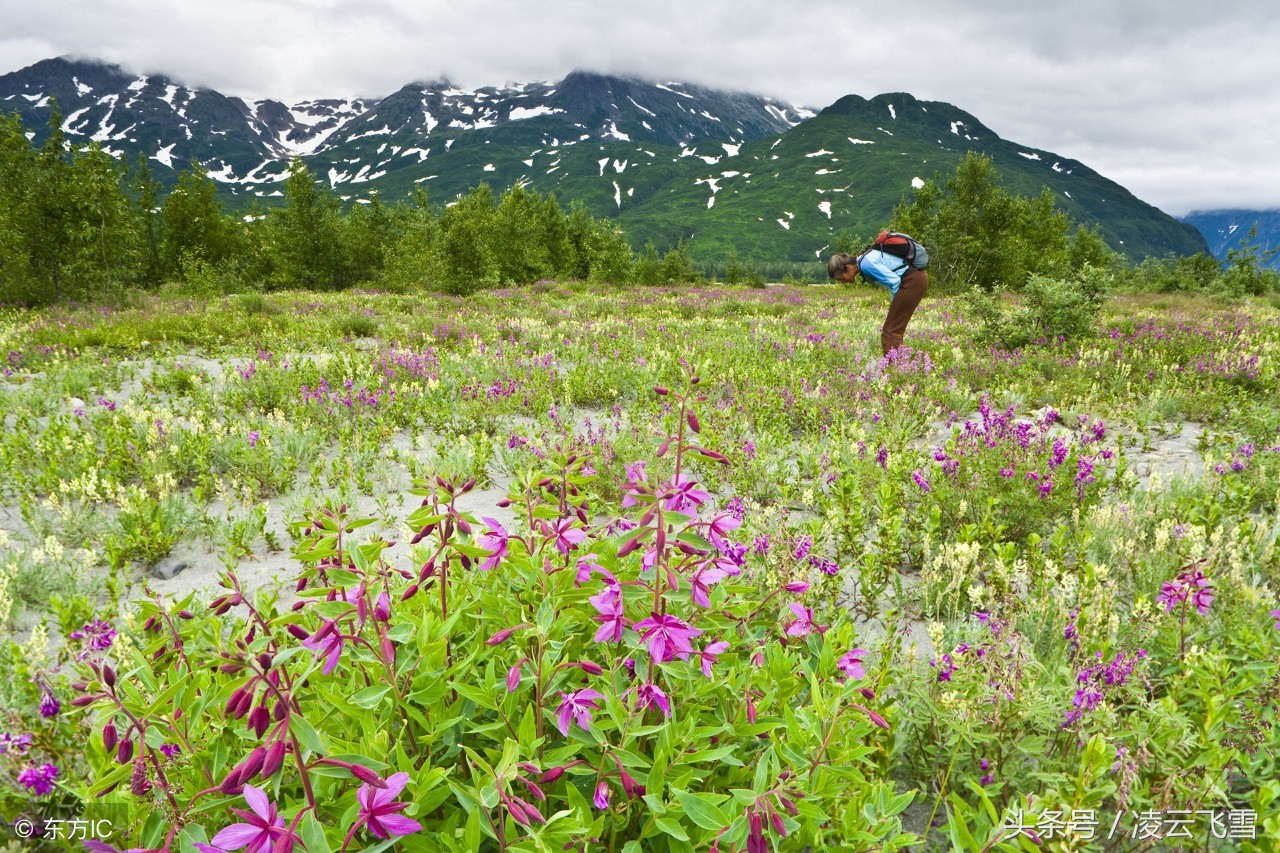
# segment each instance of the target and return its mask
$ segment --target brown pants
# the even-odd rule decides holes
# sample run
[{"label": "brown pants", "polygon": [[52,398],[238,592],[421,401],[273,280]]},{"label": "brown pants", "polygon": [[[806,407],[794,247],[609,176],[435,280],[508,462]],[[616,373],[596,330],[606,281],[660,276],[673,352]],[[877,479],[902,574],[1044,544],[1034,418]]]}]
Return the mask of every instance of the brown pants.
[{"label": "brown pants", "polygon": [[892,300],[881,333],[882,352],[886,355],[902,343],[906,328],[917,307],[927,291],[928,285],[927,273],[923,270],[911,269],[904,275],[898,291]]}]

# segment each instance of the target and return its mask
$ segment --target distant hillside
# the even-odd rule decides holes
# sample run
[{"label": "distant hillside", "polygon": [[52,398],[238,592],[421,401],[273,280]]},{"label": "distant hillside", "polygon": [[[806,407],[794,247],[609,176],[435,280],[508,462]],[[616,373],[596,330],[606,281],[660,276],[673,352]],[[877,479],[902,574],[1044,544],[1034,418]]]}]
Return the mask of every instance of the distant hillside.
[{"label": "distant hillside", "polygon": [[446,82],[410,84],[383,98],[314,100],[291,105],[272,100],[248,101],[207,89],[186,87],[160,75],[135,76],[101,63],[51,59],[0,77],[0,109],[18,111],[37,143],[46,137],[54,99],[62,111],[62,128],[72,142],[95,142],[132,163],[141,151],[150,158],[160,180],[169,185],[194,158],[210,171],[234,209],[275,202],[290,158],[297,156],[346,200],[403,198],[414,186],[425,186],[436,203],[445,203],[485,180],[499,190],[518,182],[619,221],[637,247],[651,240],[661,249],[683,238],[696,258],[718,259],[735,250],[743,259],[808,261],[821,256],[843,230],[866,235],[882,227],[903,195],[934,174],[949,175],[970,149],[992,156],[1010,191],[1033,196],[1047,185],[1075,220],[1099,227],[1108,244],[1132,258],[1207,250],[1201,232],[1168,216],[1078,162],[1001,139],[972,116],[949,104],[919,101],[907,94],[843,98],[820,113],[764,97],[672,82],[649,82],[574,71],[559,83],[533,83],[465,91]]},{"label": "distant hillside", "polygon": [[[1262,250],[1280,247],[1280,210],[1262,211],[1234,209],[1230,210],[1196,211],[1181,219],[1197,228],[1204,236],[1213,255],[1222,260],[1226,260],[1230,249],[1239,247],[1246,240],[1251,228],[1256,228],[1255,244]],[[1280,251],[1266,264],[1272,269],[1280,269]]]}]

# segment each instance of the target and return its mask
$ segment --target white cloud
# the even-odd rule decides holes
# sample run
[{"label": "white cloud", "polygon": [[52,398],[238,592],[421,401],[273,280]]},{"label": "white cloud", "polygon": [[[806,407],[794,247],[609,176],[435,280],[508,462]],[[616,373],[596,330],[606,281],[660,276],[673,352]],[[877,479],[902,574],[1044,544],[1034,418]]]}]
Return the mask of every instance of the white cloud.
[{"label": "white cloud", "polygon": [[[1203,4],[1182,0],[1079,0],[1032,5],[1008,0],[905,0],[888,16],[829,0],[680,2],[655,0],[639,5],[613,0],[562,0],[544,5],[502,0],[461,3],[439,0],[226,0],[215,7],[193,0],[65,0],[55,3],[0,0],[0,74],[62,54],[103,59],[140,73],[153,72],[247,98],[381,97],[412,81],[449,78],[466,87],[560,78],[574,68],[749,91],[820,109],[848,93],[909,92],[922,100],[947,101],[971,113],[1004,139],[1080,161],[1173,214],[1199,207],[1280,206],[1280,162],[1274,157],[1274,127],[1280,127],[1280,100],[1271,93],[1280,74],[1280,19],[1269,0],[1223,0],[1206,16]],[[903,21],[910,21],[915,45],[907,61],[900,51]]]}]

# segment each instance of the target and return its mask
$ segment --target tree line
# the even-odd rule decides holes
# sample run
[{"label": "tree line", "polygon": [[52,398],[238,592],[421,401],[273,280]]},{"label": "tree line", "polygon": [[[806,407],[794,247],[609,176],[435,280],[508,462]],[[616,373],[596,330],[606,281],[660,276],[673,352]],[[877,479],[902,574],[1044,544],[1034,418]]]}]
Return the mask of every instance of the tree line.
[{"label": "tree line", "polygon": [[94,145],[70,147],[62,130],[62,116],[54,109],[49,137],[37,148],[16,113],[0,119],[0,303],[40,306],[66,299],[105,299],[131,288],[158,289],[166,285],[190,292],[292,289],[335,290],[364,286],[399,291],[422,288],[463,295],[478,289],[548,280],[659,284],[695,281],[701,277],[682,243],[661,254],[650,244],[637,256],[617,225],[591,216],[580,203],[564,209],[556,199],[518,185],[498,195],[485,183],[437,211],[421,188],[397,204],[385,204],[376,196],[345,209],[340,197],[319,183],[299,159],[291,162],[280,206],[231,215],[223,209],[216,184],[200,164],[192,163],[165,194],[143,154],[131,167]]},{"label": "tree line", "polygon": [[[360,286],[396,291],[427,289],[462,295],[476,290],[548,279],[656,285],[716,280],[731,284],[763,285],[766,276],[787,281],[818,280],[821,266],[746,264],[733,255],[719,261],[694,261],[683,242],[660,253],[651,243],[636,253],[617,224],[591,216],[580,203],[565,210],[555,198],[516,184],[500,194],[484,183],[438,210],[422,188],[392,205],[375,196],[344,208],[342,200],[295,158],[282,185],[282,205],[232,215],[223,209],[216,182],[194,162],[166,194],[142,154],[131,167],[92,144],[77,148],[68,143],[55,105],[49,137],[37,147],[16,113],[0,118],[0,303],[37,306],[65,300],[109,299],[131,289],[171,288],[190,293],[296,289],[337,290]],[[1079,226],[1057,208],[1048,188],[1037,198],[1018,197],[1004,189],[990,158],[970,153],[950,177],[937,176],[896,207],[889,228],[910,233],[931,249],[931,280],[939,291],[1019,289],[1035,278],[1065,279],[1080,269],[1118,270],[1125,265],[1093,229]],[[1227,266],[1208,256],[1147,260],[1125,274],[1140,290],[1198,289],[1242,295],[1277,289],[1276,273],[1262,268],[1266,258],[1247,246],[1234,252]],[[844,233],[835,249],[858,252],[871,237]]]}]

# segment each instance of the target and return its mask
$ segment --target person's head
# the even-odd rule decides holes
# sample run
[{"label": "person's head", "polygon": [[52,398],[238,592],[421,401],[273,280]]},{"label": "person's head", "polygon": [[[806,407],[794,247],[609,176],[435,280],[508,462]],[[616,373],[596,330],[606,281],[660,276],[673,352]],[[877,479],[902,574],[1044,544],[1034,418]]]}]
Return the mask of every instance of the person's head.
[{"label": "person's head", "polygon": [[830,279],[844,283],[851,283],[858,273],[857,259],[852,255],[841,252],[830,257],[828,263],[828,273]]}]

